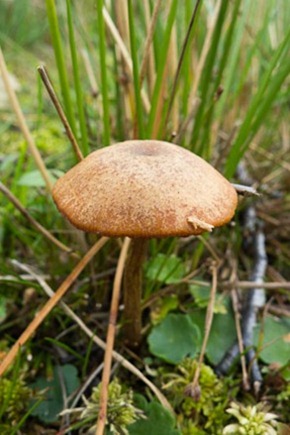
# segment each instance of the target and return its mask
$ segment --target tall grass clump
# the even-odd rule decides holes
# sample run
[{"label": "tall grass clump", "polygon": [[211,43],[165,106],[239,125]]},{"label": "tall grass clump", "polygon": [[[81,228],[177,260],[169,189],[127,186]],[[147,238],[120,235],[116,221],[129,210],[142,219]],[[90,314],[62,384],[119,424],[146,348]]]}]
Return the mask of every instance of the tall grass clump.
[{"label": "tall grass clump", "polygon": [[[8,66],[12,69],[14,53],[21,67],[18,75],[23,88],[19,95],[25,116],[26,128],[16,122],[14,114],[4,109],[0,148],[0,256],[0,361],[30,323],[37,324],[42,306],[47,307],[47,297],[54,297],[52,289],[70,289],[69,305],[53,306],[54,310],[39,327],[30,344],[29,353],[19,355],[31,369],[25,373],[25,393],[32,399],[23,410],[16,428],[35,434],[42,425],[64,433],[94,426],[100,403],[93,398],[102,362],[109,303],[122,241],[110,239],[82,273],[90,259],[98,236],[74,230],[56,209],[46,185],[52,183],[75,163],[75,155],[41,83],[35,79],[36,59],[45,64],[60,103],[80,148],[80,159],[95,150],[127,139],[157,139],[173,142],[205,158],[231,181],[239,181],[242,163],[265,195],[243,200],[232,225],[216,230],[214,237],[150,240],[150,255],[144,266],[143,319],[143,342],[137,355],[122,347],[122,351],[134,364],[115,353],[115,371],[122,367],[108,418],[112,433],[117,424],[113,417],[125,411],[123,398],[129,395],[134,413],[133,426],[121,428],[132,435],[165,426],[164,433],[177,435],[184,433],[214,434],[233,423],[227,410],[236,398],[242,402],[240,409],[260,409],[267,400],[285,420],[288,391],[284,386],[289,379],[285,346],[289,332],[289,233],[289,145],[290,9],[287,0],[153,0],[45,0],[7,1],[0,3],[0,40]],[[214,333],[205,352],[206,363],[214,367],[235,338],[239,305],[232,291],[242,283],[245,287],[254,261],[244,245],[243,212],[249,204],[254,204],[259,226],[265,233],[269,265],[265,281],[275,281],[276,288],[271,288],[271,301],[260,315],[260,335],[255,331],[259,358],[271,380],[257,398],[240,388],[239,366],[222,382],[208,365],[198,368],[195,360],[200,352],[205,320],[205,309],[209,304],[211,287],[218,291],[214,307]],[[183,393],[197,371],[203,391],[195,402]],[[27,24],[32,4],[40,8],[46,23],[33,23],[25,33],[23,19]],[[15,378],[0,409],[0,427],[11,400]],[[29,145],[19,137],[22,129],[31,131]],[[48,184],[39,168],[39,159],[47,170]],[[121,305],[118,326],[118,339],[123,330]],[[271,338],[264,348],[261,344],[268,333]],[[32,149],[40,149],[38,162]],[[39,408],[32,398],[43,402]],[[26,55],[33,45],[33,56]],[[27,77],[33,77],[32,83],[26,84]],[[118,351],[124,343],[116,341]]]},{"label": "tall grass clump", "polygon": [[[282,103],[290,67],[288,57],[290,37],[281,8],[272,2],[252,2],[248,0],[239,0],[235,2],[211,1],[185,1],[183,8],[174,0],[157,6],[148,2],[112,2],[111,7],[101,1],[87,2],[86,9],[67,0],[67,28],[60,34],[57,16],[57,3],[47,0],[47,10],[59,74],[64,105],[72,126],[80,124],[81,140],[87,154],[87,129],[100,117],[103,121],[102,131],[93,147],[100,147],[119,140],[117,125],[121,122],[125,137],[154,138],[173,140],[210,160],[219,155],[228,176],[233,177],[238,163],[260,130],[267,129],[267,115],[277,102]],[[84,107],[86,98],[80,97],[89,78],[88,65],[85,69],[82,54],[87,51],[92,72],[100,90],[95,108],[96,112],[93,117],[91,109]],[[84,26],[94,30],[93,44],[84,33]],[[63,49],[69,42],[71,57],[64,60]],[[116,119],[114,108],[117,105],[124,109],[118,112],[121,119]],[[77,110],[72,110],[71,98],[77,101]],[[140,79],[140,65],[144,71]],[[119,83],[115,88],[112,83]],[[85,122],[84,113],[88,116]]]}]

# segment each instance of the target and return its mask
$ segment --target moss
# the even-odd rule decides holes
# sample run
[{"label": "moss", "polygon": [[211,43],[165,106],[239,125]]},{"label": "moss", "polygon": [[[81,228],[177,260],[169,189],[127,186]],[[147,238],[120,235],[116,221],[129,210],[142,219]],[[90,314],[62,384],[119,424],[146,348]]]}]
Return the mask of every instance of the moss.
[{"label": "moss", "polygon": [[[121,385],[118,379],[114,379],[109,385],[108,390],[108,402],[106,428],[110,430],[110,434],[128,434],[127,427],[143,416],[143,412],[135,407],[133,403],[133,391]],[[89,399],[84,398],[85,406],[74,410],[69,410],[62,412],[62,415],[74,413],[80,414],[78,417],[78,427],[88,431],[87,433],[91,434],[95,433],[97,420],[99,412],[99,407],[101,387],[101,382],[93,391]]]},{"label": "moss", "polygon": [[18,423],[22,416],[27,410],[29,405],[29,401],[32,396],[32,390],[26,385],[25,381],[21,379],[12,380],[5,378],[0,380],[0,401],[2,408],[3,413],[0,422],[0,430],[1,434],[5,433],[5,428],[10,426],[10,432],[12,426]]},{"label": "moss", "polygon": [[222,433],[222,430],[229,418],[225,411],[229,403],[230,398],[236,395],[237,389],[233,387],[231,380],[219,380],[211,368],[204,364],[202,366],[199,379],[199,393],[198,398],[194,399],[185,394],[185,388],[192,382],[197,366],[197,361],[187,358],[178,366],[175,373],[167,376],[168,381],[165,386],[178,414],[178,420],[183,434],[188,435],[199,435],[208,434],[217,435]]}]

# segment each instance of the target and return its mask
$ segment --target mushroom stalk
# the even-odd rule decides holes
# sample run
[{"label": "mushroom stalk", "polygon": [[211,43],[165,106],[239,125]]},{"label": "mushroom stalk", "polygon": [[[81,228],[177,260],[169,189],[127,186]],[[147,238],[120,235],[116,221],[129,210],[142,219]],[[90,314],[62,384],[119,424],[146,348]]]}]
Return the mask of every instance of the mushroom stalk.
[{"label": "mushroom stalk", "polygon": [[143,272],[142,267],[144,263],[148,243],[148,239],[137,238],[131,240],[131,243],[125,267],[124,274],[124,333],[127,344],[131,347],[135,347],[139,345],[141,340],[141,329],[142,325],[141,320],[141,309],[142,287],[142,276]]}]

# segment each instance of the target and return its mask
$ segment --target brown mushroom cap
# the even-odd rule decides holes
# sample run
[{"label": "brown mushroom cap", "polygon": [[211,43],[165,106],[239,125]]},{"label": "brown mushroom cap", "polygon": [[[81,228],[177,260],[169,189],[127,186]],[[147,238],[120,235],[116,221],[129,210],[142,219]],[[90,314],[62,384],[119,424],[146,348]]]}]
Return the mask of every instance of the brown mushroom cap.
[{"label": "brown mushroom cap", "polygon": [[237,193],[230,183],[218,172],[201,158],[181,147],[170,143],[153,140],[137,140],[123,142],[95,151],[70,170],[56,182],[53,191],[53,197],[61,213],[65,215],[73,225],[84,231],[95,232],[108,236],[124,236],[145,238],[152,237],[183,236],[198,234],[224,224],[232,218],[237,205]]}]

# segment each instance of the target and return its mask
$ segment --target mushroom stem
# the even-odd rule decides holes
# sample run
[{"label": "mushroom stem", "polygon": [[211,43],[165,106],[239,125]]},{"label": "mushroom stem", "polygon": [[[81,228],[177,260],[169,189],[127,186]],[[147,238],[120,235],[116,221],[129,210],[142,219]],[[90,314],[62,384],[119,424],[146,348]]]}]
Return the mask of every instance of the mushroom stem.
[{"label": "mushroom stem", "polygon": [[131,240],[131,243],[125,267],[124,274],[124,333],[127,344],[131,347],[136,347],[140,344],[141,338],[141,308],[142,286],[142,268],[145,258],[148,241],[147,239],[137,238]]}]

